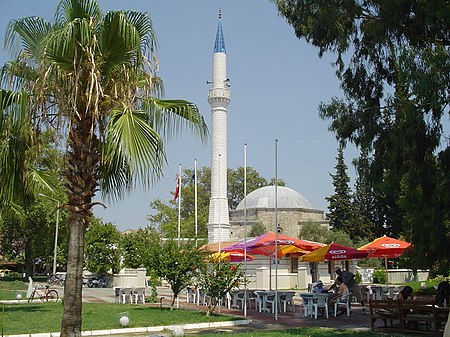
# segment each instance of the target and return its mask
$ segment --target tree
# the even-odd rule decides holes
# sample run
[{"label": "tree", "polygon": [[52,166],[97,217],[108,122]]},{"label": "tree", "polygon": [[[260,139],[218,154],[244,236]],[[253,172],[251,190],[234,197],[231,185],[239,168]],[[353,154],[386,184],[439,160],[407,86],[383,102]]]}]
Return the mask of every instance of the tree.
[{"label": "tree", "polygon": [[140,268],[145,267],[145,262],[147,258],[151,251],[151,246],[159,236],[156,231],[149,228],[140,229],[136,232],[127,233],[122,235],[120,242],[120,246],[123,256],[123,266],[126,268]]},{"label": "tree", "polygon": [[355,184],[355,192],[353,196],[353,201],[355,212],[355,224],[354,229],[357,230],[356,236],[370,240],[371,240],[382,235],[380,231],[380,226],[376,226],[376,210],[375,199],[369,175],[370,173],[370,164],[367,150],[361,152],[360,158],[354,162],[357,173]]},{"label": "tree", "polygon": [[103,15],[96,0],[61,0],[57,8],[54,23],[49,23],[40,18],[30,17],[11,21],[8,27],[5,43],[10,49],[21,44],[15,60],[4,67],[2,83],[13,84],[31,92],[31,117],[28,123],[30,130],[34,126],[53,128],[65,136],[66,154],[64,170],[65,185],[68,201],[65,207],[68,212],[69,242],[64,308],[61,325],[61,336],[81,336],[82,278],[84,251],[84,234],[92,219],[92,207],[97,204],[93,199],[99,188],[112,200],[122,198],[126,192],[137,184],[147,187],[160,177],[165,159],[163,143],[163,136],[170,137],[185,125],[203,140],[207,138],[207,127],[196,106],[186,101],[161,99],[162,82],[155,73],[157,63],[155,59],[156,38],[150,18],[147,14],[131,11],[112,11]]},{"label": "tree", "polygon": [[118,274],[121,268],[120,263],[122,252],[119,245],[120,239],[120,233],[112,223],[103,223],[100,219],[95,219],[91,223],[89,228],[86,233],[85,242],[85,255],[86,269],[94,273],[102,275],[109,273],[114,274]]},{"label": "tree", "polygon": [[224,298],[229,293],[235,289],[238,289],[240,284],[244,281],[245,274],[240,264],[231,263],[227,261],[216,261],[200,265],[199,285],[211,298],[208,304],[207,316],[208,315],[212,314],[219,303],[219,300]]},{"label": "tree", "polygon": [[194,246],[194,241],[184,242],[177,242],[177,240],[171,239],[165,241],[155,242],[152,246],[151,252],[146,263],[147,269],[152,271],[159,277],[165,280],[170,284],[173,295],[171,306],[172,308],[181,291],[191,284],[197,275],[198,268],[204,263],[205,253]]},{"label": "tree", "polygon": [[[48,225],[38,222],[50,217],[50,211],[48,207],[34,207],[39,192],[50,193],[59,188],[59,164],[61,160],[59,152],[55,148],[57,144],[54,133],[47,131],[43,132],[37,128],[28,128],[29,115],[29,97],[24,93],[16,93],[6,90],[0,89],[0,165],[2,172],[0,179],[0,217],[4,219],[0,227],[2,231],[2,253],[16,259],[21,253],[23,248],[26,275],[32,276],[34,272],[34,262],[39,260],[47,263],[54,254],[50,251],[42,251],[43,245],[38,243],[39,240],[54,240],[54,232]],[[38,147],[33,140],[43,141]]]},{"label": "tree", "polygon": [[348,246],[354,247],[355,246],[353,242],[348,233],[339,230],[329,229],[325,226],[312,222],[308,222],[303,224],[299,234],[300,239],[308,240],[328,244],[333,242]]},{"label": "tree", "polygon": [[347,167],[344,160],[343,151],[344,146],[340,141],[338,150],[336,169],[336,174],[330,174],[333,179],[333,184],[335,192],[332,196],[325,198],[329,203],[329,212],[328,216],[330,224],[333,229],[343,231],[349,234],[352,239],[355,235],[354,220],[355,219],[354,214],[351,191],[348,185],[350,180],[347,174]]},{"label": "tree", "polygon": [[[181,189],[182,189],[181,208],[181,236],[187,238],[195,238],[195,195],[194,170],[185,167],[182,174]],[[150,207],[157,212],[148,216],[151,227],[158,230],[163,237],[174,238],[178,236],[178,201],[173,200],[166,202],[160,199],[156,199],[150,203]],[[209,212],[211,173],[209,166],[197,170],[197,190],[198,238],[207,238],[207,227]],[[243,168],[239,167],[235,169],[228,169],[228,194],[229,206],[232,210],[242,201],[244,192],[243,181]],[[255,169],[251,167],[247,169],[247,194],[270,183],[262,177]],[[284,186],[285,184],[283,180],[279,179],[279,186]]]},{"label": "tree", "polygon": [[318,48],[320,57],[326,52],[336,53],[337,74],[345,95],[344,99],[332,98],[328,104],[322,104],[319,109],[322,118],[331,120],[330,128],[339,139],[353,142],[363,150],[368,148],[371,153],[370,181],[374,194],[377,213],[377,231],[396,236],[402,235],[413,243],[416,249],[416,261],[421,267],[449,270],[449,250],[437,248],[449,246],[442,243],[447,239],[449,216],[439,210],[448,207],[449,192],[441,190],[439,182],[448,180],[449,171],[440,171],[446,164],[442,162],[450,145],[445,140],[443,122],[448,114],[448,104],[450,100],[449,49],[448,2],[439,0],[423,2],[403,1],[337,1],[275,0],[278,10],[294,28],[296,34]]}]

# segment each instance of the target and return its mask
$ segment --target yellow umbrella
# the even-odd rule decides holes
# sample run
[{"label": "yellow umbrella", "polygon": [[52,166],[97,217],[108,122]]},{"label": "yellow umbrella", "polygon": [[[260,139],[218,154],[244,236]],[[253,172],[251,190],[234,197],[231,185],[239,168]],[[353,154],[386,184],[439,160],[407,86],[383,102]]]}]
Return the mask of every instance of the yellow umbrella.
[{"label": "yellow umbrella", "polygon": [[[220,254],[220,260],[223,261],[236,262],[240,262],[244,261],[244,253],[232,251],[226,251],[225,253],[223,250]],[[216,261],[219,259],[219,252],[214,252],[216,253],[210,254],[207,258],[207,260],[211,260]],[[247,254],[246,259],[247,257],[247,261],[251,261],[253,260],[253,256]]]},{"label": "yellow umbrella", "polygon": [[315,262],[324,261],[349,260],[363,258],[367,258],[367,252],[363,252],[353,248],[345,246],[336,243],[332,243],[323,247],[322,247],[302,256],[301,259],[308,262]]}]

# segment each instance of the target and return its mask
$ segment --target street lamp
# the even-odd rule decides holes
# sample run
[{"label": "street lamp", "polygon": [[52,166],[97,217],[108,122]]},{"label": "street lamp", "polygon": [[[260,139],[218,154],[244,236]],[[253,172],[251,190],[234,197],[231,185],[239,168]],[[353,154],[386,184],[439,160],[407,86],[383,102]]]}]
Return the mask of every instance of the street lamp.
[{"label": "street lamp", "polygon": [[55,235],[54,246],[53,265],[53,275],[56,275],[57,255],[58,234],[59,222],[60,202],[60,201],[54,198],[48,196],[44,194],[38,194],[38,196],[44,197],[54,201],[57,202],[57,206],[56,223]]}]

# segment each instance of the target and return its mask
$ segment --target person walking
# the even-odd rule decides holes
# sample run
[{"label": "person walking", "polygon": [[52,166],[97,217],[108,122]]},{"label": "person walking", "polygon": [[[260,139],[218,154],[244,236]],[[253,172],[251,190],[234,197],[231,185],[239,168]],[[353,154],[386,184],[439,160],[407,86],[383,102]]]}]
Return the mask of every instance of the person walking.
[{"label": "person walking", "polygon": [[347,271],[342,271],[341,267],[336,267],[335,271],[337,275],[341,277],[344,283],[352,294],[352,295],[356,297],[357,301],[361,304],[363,313],[366,313],[366,310],[364,301],[362,297],[360,289],[358,284],[355,280],[355,276],[352,272],[345,270]]}]

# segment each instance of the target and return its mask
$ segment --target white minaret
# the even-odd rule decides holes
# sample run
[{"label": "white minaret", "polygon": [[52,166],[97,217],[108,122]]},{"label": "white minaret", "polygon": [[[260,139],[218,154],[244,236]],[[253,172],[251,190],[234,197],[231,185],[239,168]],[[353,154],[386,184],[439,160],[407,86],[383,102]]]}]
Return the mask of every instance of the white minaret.
[{"label": "white minaret", "polygon": [[231,100],[231,92],[229,88],[229,80],[226,75],[226,53],[221,22],[221,12],[219,9],[219,20],[216,35],[212,63],[212,75],[211,88],[208,94],[208,101],[211,107],[211,195],[209,212],[208,231],[208,241],[211,243],[229,240],[230,232],[229,215],[227,195],[227,108]]}]

